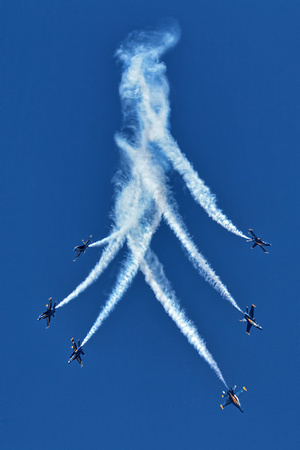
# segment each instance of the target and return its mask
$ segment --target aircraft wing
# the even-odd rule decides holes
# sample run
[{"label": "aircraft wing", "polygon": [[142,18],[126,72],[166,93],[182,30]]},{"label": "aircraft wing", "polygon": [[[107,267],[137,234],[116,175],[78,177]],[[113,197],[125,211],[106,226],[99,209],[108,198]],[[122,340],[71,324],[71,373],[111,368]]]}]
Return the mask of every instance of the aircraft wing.
[{"label": "aircraft wing", "polygon": [[246,392],[246,388],[244,387],[241,389],[236,393],[237,397],[240,397],[244,392],[245,390]]},{"label": "aircraft wing", "polygon": [[247,321],[247,325],[246,332],[247,334],[251,334],[249,333],[250,331],[250,329],[252,325],[249,321]]},{"label": "aircraft wing", "polygon": [[255,305],[252,304],[250,311],[250,314],[251,318],[254,318],[254,311]]},{"label": "aircraft wing", "polygon": [[260,245],[260,248],[266,253],[268,253],[262,245]]},{"label": "aircraft wing", "polygon": [[228,397],[225,402],[226,403],[224,403],[220,405],[222,409],[226,406],[232,403],[232,400]]},{"label": "aircraft wing", "polygon": [[51,311],[52,305],[52,298],[49,298],[49,303],[46,305],[47,307],[48,312],[50,309]]},{"label": "aircraft wing", "polygon": [[74,361],[75,358],[74,353],[75,352],[73,352],[70,357],[68,361],[68,363],[72,363],[70,362]]},{"label": "aircraft wing", "polygon": [[255,244],[251,247],[252,249],[256,247],[257,245],[257,243],[253,243]]},{"label": "aircraft wing", "polygon": [[77,358],[78,362],[80,363],[81,367],[83,366],[82,361],[80,355],[78,355]]},{"label": "aircraft wing", "polygon": [[80,256],[81,252],[79,250],[74,260],[72,261],[76,261],[79,256]]},{"label": "aircraft wing", "polygon": [[74,351],[74,353],[77,349],[76,343],[75,342],[73,338],[71,339],[72,343],[72,347]]},{"label": "aircraft wing", "polygon": [[249,228],[249,231],[254,238],[258,238],[257,237],[251,228],[250,230]]},{"label": "aircraft wing", "polygon": [[50,323],[50,316],[48,316],[46,317],[47,321],[47,327],[45,328],[48,328]]}]

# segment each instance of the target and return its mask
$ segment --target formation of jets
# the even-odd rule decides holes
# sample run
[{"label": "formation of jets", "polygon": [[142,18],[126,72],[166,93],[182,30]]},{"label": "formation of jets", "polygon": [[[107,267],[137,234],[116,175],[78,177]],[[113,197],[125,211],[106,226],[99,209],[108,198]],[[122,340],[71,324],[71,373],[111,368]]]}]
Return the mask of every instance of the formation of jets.
[{"label": "formation of jets", "polygon": [[[222,409],[227,405],[232,404],[238,408],[243,413],[239,399],[240,395],[246,390],[245,386],[236,393],[235,394],[236,385],[233,389],[231,386],[227,392],[223,391],[222,397],[226,397],[226,402],[220,405]],[[262,331],[262,328],[256,321],[254,317],[254,311],[255,305],[252,304],[249,314],[247,305],[246,310],[244,314],[244,318],[239,321],[247,323],[246,332],[250,336],[250,330],[252,326]],[[263,241],[263,240],[257,237],[253,230],[254,229],[249,229],[250,240],[249,238],[246,242],[253,242],[252,249],[258,245],[265,253],[268,253],[264,247],[271,246],[271,244]]]},{"label": "formation of jets", "polygon": [[[240,395],[247,389],[244,387],[237,392],[235,392],[236,386],[229,388],[225,394],[224,390],[222,397],[226,397],[226,402],[220,405],[222,409],[231,403],[243,412],[239,399]],[[244,317],[241,322],[247,323],[246,332],[250,336],[250,328],[253,326],[261,331],[262,328],[256,321],[254,317],[254,311],[255,305],[252,304],[249,314],[247,305],[245,314],[244,312]],[[83,366],[81,356],[85,355],[81,346],[80,340],[78,340],[78,348],[76,345],[74,338],[71,338],[73,351],[68,362],[69,364],[76,359],[82,367]],[[47,305],[47,310],[40,315],[37,320],[47,319],[47,329],[50,323],[51,317],[55,318],[56,301],[52,308],[52,305],[52,296]],[[265,242],[256,236],[252,229],[249,229],[250,239],[246,242],[253,242],[252,249],[258,245],[266,253],[268,253],[263,246],[270,246],[271,244]],[[74,249],[77,253],[75,260],[82,254],[84,254],[91,242],[91,235],[86,242],[82,240],[83,244],[79,246],[75,246]]]}]

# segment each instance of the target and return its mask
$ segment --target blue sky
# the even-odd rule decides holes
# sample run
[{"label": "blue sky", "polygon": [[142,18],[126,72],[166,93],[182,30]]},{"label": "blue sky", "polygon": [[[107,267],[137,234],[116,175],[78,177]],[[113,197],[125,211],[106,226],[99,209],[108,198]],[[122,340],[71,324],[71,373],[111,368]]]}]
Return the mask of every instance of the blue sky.
[{"label": "blue sky", "polygon": [[[300,441],[297,433],[299,394],[298,274],[299,170],[299,4],[295,1],[213,1],[94,1],[64,0],[16,2],[1,2],[0,51],[0,90],[2,275],[1,280],[2,379],[0,428],[3,449],[90,449],[121,450],[183,449],[296,448]],[[253,330],[249,338],[239,313],[197,274],[171,231],[163,223],[152,242],[186,313],[198,328],[228,383],[248,388],[241,400],[245,415],[232,407],[220,410],[222,384],[178,330],[139,274],[111,316],[85,347],[84,367],[66,364],[71,352],[71,337],[83,339],[110,293],[126,253],[124,248],[97,283],[70,304],[59,310],[49,329],[36,320],[50,297],[59,302],[82,281],[99,258],[102,249],[91,249],[73,264],[73,247],[92,234],[94,239],[105,237],[110,230],[114,193],[112,180],[121,160],[113,137],[123,124],[118,89],[122,72],[113,54],[130,31],[155,26],[171,16],[177,20],[183,33],[177,46],[164,56],[170,88],[172,134],[187,157],[217,197],[219,206],[243,233],[252,228],[272,245],[268,256],[220,227],[193,201],[179,174],[170,172],[170,183],[183,217],[197,245],[243,309],[254,302],[258,321],[264,331]]]}]

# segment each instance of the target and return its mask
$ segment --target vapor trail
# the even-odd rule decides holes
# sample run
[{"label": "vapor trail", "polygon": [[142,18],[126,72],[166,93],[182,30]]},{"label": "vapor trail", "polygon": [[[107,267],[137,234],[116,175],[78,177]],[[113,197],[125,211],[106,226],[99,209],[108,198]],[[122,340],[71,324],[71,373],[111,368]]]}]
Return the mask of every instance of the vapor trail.
[{"label": "vapor trail", "polygon": [[59,303],[56,308],[59,308],[65,305],[75,298],[92,284],[96,281],[106,268],[113,259],[119,250],[122,246],[125,240],[125,235],[123,234],[110,243],[107,247],[103,252],[101,257],[99,261],[92,270],[84,281],[77,286],[75,290]]},{"label": "vapor trail", "polygon": [[[174,167],[182,176],[193,197],[204,209],[210,217],[229,231],[241,237],[248,239],[245,235],[237,229],[221,210],[217,206],[215,197],[199,176],[185,156],[181,151],[169,131],[169,115],[170,109],[168,97],[169,93],[169,85],[165,75],[166,67],[158,58],[171,46],[175,44],[179,37],[178,30],[173,30],[173,41],[166,32],[167,39],[157,33],[152,36],[152,42],[147,33],[140,33],[140,39],[132,42],[129,39],[125,45],[121,47],[117,54],[125,63],[125,67],[120,88],[120,94],[123,101],[127,106],[136,101],[134,105],[139,120],[143,125],[144,131],[149,142],[156,143],[160,151],[170,160]],[[161,44],[157,45],[158,36]]]},{"label": "vapor trail", "polygon": [[194,346],[199,355],[206,360],[206,361],[215,372],[219,378],[227,388],[227,385],[219,368],[213,357],[207,349],[205,342],[199,335],[197,330],[193,323],[187,319],[184,313],[180,308],[178,301],[172,288],[163,271],[163,267],[157,258],[155,254],[151,251],[149,246],[144,258],[140,259],[139,248],[141,238],[136,234],[134,237],[130,235],[127,237],[128,245],[133,255],[137,255],[140,260],[140,269],[144,275],[146,281],[152,289],[156,297],[160,302],[169,316],[172,318],[181,331],[187,338],[190,344]]},{"label": "vapor trail", "polygon": [[171,210],[169,206],[164,208],[163,212],[163,216],[166,221],[175,234],[178,238],[183,246],[186,250],[190,259],[195,267],[199,270],[200,274],[225,298],[238,310],[242,313],[242,311],[228,291],[226,287],[222,282],[199,251],[186,230],[181,218]]},{"label": "vapor trail", "polygon": [[186,250],[190,259],[201,275],[225,298],[237,309],[241,312],[242,311],[219,278],[199,251],[189,235],[184,224],[179,214],[175,212],[170,203],[170,196],[166,184],[165,176],[160,166],[153,165],[150,154],[146,149],[146,145],[143,144],[136,150],[124,139],[117,134],[116,139],[117,144],[125,151],[132,160],[132,164],[135,165],[136,171],[140,173],[141,178],[145,191],[151,194],[165,220]]},{"label": "vapor trail", "polygon": [[115,287],[104,307],[88,333],[82,343],[83,347],[99,328],[115,307],[125,292],[128,288],[140,267],[140,263],[144,256],[144,255],[148,248],[152,237],[156,230],[160,222],[160,215],[157,213],[152,223],[147,225],[144,232],[142,230],[137,243],[137,248],[135,252],[128,255],[127,261],[120,273]]},{"label": "vapor trail", "polygon": [[149,251],[148,252],[145,259],[141,263],[141,271],[143,272],[146,281],[149,285],[169,316],[172,318],[180,330],[187,338],[190,344],[194,346],[199,355],[206,361],[215,372],[219,378],[224,384],[227,387],[225,380],[218,366],[210,352],[209,352],[203,339],[199,335],[195,326],[191,321],[187,319],[184,313],[180,308],[174,292],[171,288],[169,283],[164,273],[162,266],[155,255]]},{"label": "vapor trail", "polygon": [[114,232],[110,235],[108,237],[101,239],[103,240],[96,241],[89,245],[88,247],[90,248],[97,247],[101,247],[107,244],[120,235],[120,231],[115,231],[117,232]]},{"label": "vapor trail", "polygon": [[93,325],[82,342],[83,347],[113,310],[130,285],[138,270],[142,271],[147,282],[166,311],[189,341],[215,372],[221,381],[227,386],[221,371],[193,323],[189,321],[180,307],[173,290],[164,273],[162,266],[150,248],[151,240],[163,217],[186,251],[189,258],[202,276],[225,298],[236,308],[241,311],[231,295],[195,245],[181,217],[177,211],[177,206],[169,188],[167,174],[172,166],[179,172],[194,198],[212,218],[228,230],[242,237],[247,238],[232,223],[217,206],[215,197],[199,176],[180,149],[169,131],[169,85],[165,75],[166,67],[160,60],[161,55],[178,42],[179,32],[176,28],[166,31],[132,33],[116,53],[124,67],[120,88],[124,119],[124,126],[121,134],[116,135],[115,139],[123,154],[123,164],[116,183],[117,194],[113,216],[114,225],[111,235],[90,245],[90,247],[106,246],[99,261],[84,281],[67,297],[57,307],[63,306],[76,297],[98,278],[126,241],[128,248],[127,258],[118,275],[116,283]]},{"label": "vapor trail", "polygon": [[134,172],[130,181],[128,182],[120,181],[121,191],[117,197],[115,209],[114,213],[115,227],[111,235],[106,238],[91,245],[91,247],[96,247],[108,243],[108,245],[102,254],[99,261],[92,270],[84,281],[77,286],[75,290],[71,293],[57,305],[57,309],[65,305],[75,298],[96,281],[114,258],[125,242],[126,236],[130,229],[136,227],[140,218],[144,214],[145,204],[145,195],[142,191],[141,182]]},{"label": "vapor trail", "polygon": [[221,210],[217,207],[215,195],[210,190],[199,176],[185,156],[180,150],[177,144],[169,133],[166,133],[166,136],[161,145],[161,148],[172,163],[174,167],[181,175],[186,183],[187,186],[196,202],[200,204],[210,217],[226,229],[231,232],[243,238],[247,239],[247,236],[237,229]]}]

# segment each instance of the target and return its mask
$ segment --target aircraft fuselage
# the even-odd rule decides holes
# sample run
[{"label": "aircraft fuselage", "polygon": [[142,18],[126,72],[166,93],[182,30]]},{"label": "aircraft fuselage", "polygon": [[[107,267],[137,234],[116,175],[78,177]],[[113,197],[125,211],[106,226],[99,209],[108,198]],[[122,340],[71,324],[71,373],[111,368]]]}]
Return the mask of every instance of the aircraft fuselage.
[{"label": "aircraft fuselage", "polygon": [[246,320],[247,321],[253,326],[261,330],[262,330],[262,327],[258,324],[256,323],[255,319],[250,317],[249,314],[245,313],[244,316]]},{"label": "aircraft fuselage", "polygon": [[272,245],[263,241],[259,238],[254,238],[254,242],[259,245],[269,246]]},{"label": "aircraft fuselage", "polygon": [[228,394],[232,402],[237,408],[241,410],[241,412],[245,412],[241,409],[241,405],[240,402],[238,398],[235,394],[233,394],[230,392],[228,392]]}]

